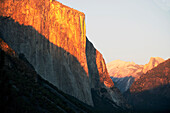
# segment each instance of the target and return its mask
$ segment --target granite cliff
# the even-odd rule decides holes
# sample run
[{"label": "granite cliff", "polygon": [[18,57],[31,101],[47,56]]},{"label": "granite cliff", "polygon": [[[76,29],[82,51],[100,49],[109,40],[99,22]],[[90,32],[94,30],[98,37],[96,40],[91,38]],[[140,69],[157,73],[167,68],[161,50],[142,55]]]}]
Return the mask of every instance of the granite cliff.
[{"label": "granite cliff", "polygon": [[88,77],[88,72],[86,56],[86,40],[85,31],[84,14],[78,11],[65,6],[60,3],[56,1],[44,0],[39,1],[35,0],[22,0],[18,1],[8,0],[4,0],[6,1],[1,1],[0,5],[1,9],[0,10],[1,22],[0,29],[2,37],[8,44],[8,45],[18,53],[23,53],[28,60],[34,67],[37,73],[41,75],[45,79],[59,88],[63,91],[71,95],[72,95],[86,103],[93,105]]},{"label": "granite cliff", "polygon": [[69,113],[78,112],[87,113],[85,112],[92,113],[90,112],[95,113],[94,108],[93,108],[73,97],[69,95],[64,93],[53,85],[51,84],[47,81],[43,79],[38,75],[34,69],[34,68],[27,60],[23,54],[18,54],[6,43],[0,37],[0,91],[1,89],[0,98],[0,103],[1,113]]},{"label": "granite cliff", "polygon": [[129,89],[133,82],[137,80],[141,75],[146,73],[148,71],[155,67],[159,64],[163,62],[165,60],[159,57],[151,57],[149,61],[150,62],[144,65],[140,65],[136,64],[133,62],[127,62],[119,60],[116,60],[111,62],[107,64],[107,68],[110,76],[115,84],[115,86],[119,88],[119,90],[123,93]]},{"label": "granite cliff", "polygon": [[[113,83],[108,74],[104,59],[100,53],[93,46],[86,37],[85,17],[84,13],[78,11],[74,9],[68,7],[54,0],[0,0],[0,35],[3,39],[15,52],[19,54],[23,54],[30,64],[34,67],[36,72],[43,78],[64,92],[75,97],[85,103],[92,106],[97,105],[94,102],[94,93],[101,97],[104,97],[116,104],[116,106],[125,106],[123,99],[120,94],[115,88]],[[103,93],[101,89],[105,90]]]}]

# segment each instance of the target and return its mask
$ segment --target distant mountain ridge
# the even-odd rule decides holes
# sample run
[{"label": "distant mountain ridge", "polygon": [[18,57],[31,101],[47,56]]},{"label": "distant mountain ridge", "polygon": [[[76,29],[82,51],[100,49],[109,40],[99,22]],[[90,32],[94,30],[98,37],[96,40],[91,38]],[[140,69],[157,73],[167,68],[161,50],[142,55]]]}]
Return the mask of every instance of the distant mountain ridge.
[{"label": "distant mountain ridge", "polygon": [[150,70],[155,67],[159,64],[163,62],[165,60],[159,57],[151,57],[149,63],[144,65],[140,65],[136,64],[133,62],[129,62],[118,60],[113,61],[107,64],[107,68],[110,76],[115,84],[115,86],[119,88],[122,93],[128,90],[133,82],[138,79],[141,75],[145,73],[149,70]]},{"label": "distant mountain ridge", "polygon": [[170,111],[170,59],[167,60],[159,64],[155,67],[144,74],[140,76],[140,78],[134,82],[131,86],[129,90],[124,93],[124,96],[133,107],[136,112],[153,112],[165,113],[169,113]]}]

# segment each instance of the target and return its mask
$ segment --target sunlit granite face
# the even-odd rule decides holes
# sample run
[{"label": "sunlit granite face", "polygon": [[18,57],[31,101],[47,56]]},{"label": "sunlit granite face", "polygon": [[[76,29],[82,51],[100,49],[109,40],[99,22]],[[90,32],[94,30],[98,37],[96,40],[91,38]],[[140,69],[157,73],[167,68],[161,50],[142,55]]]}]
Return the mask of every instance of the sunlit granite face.
[{"label": "sunlit granite face", "polygon": [[[91,93],[91,88],[94,88],[95,84],[99,84],[98,88],[103,87],[113,87],[114,85],[108,74],[106,66],[103,58],[101,54],[92,46],[89,48],[86,46],[91,42],[87,41],[86,34],[85,17],[84,13],[78,11],[74,9],[68,7],[56,1],[52,0],[0,0],[0,34],[9,45],[13,49],[18,53],[23,53],[28,60],[33,66],[37,72],[39,74],[45,79],[66,93],[71,95],[88,104],[93,105]],[[94,50],[94,53],[88,55],[89,60],[87,60],[87,52],[93,50]],[[91,71],[95,71],[98,73],[89,73],[89,69]],[[96,81],[96,79],[90,79],[96,77],[100,80]],[[91,61],[93,63],[91,66]]]},{"label": "sunlit granite face", "polygon": [[1,2],[1,8],[0,12],[1,16],[5,16],[9,17],[13,19],[21,25],[30,26],[31,26],[53,44],[64,49],[64,50],[69,51],[69,53],[75,56],[78,60],[78,61],[82,61],[81,64],[86,71],[87,74],[88,72],[86,62],[85,60],[84,62],[81,60],[85,59],[85,55],[86,37],[85,16],[84,13],[78,11],[68,7],[54,0],[41,0],[41,2],[37,0],[7,0],[3,2]]},{"label": "sunlit granite face", "polygon": [[[86,103],[93,105],[91,94],[91,89],[89,84],[87,63],[86,58],[86,37],[85,20],[85,16],[83,13],[63,5],[56,1],[44,0],[38,1],[40,0],[6,0],[0,2],[0,16],[2,16],[3,26],[1,23],[2,32],[4,39],[13,49],[19,53],[24,53],[29,62],[33,65],[35,69],[42,77],[50,82],[66,93],[72,95]],[[6,20],[3,18],[9,18]]]}]

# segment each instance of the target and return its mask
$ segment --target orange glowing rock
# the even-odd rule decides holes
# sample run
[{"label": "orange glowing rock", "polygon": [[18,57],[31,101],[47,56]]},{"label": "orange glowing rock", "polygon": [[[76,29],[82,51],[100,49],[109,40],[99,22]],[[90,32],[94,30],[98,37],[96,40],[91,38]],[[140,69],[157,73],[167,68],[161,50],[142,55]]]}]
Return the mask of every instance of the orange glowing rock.
[{"label": "orange glowing rock", "polygon": [[[54,0],[41,0],[41,2],[37,0],[27,0],[21,1],[5,0],[7,1],[1,3],[0,5],[1,9],[0,11],[0,15],[3,16],[9,17],[13,19],[17,22],[22,25],[23,24],[27,26],[31,26],[36,29],[39,33],[46,37],[50,42],[68,51],[73,55],[81,62],[83,58],[84,60],[85,54],[80,57],[80,52],[85,53],[86,39],[85,17],[84,13],[81,12],[68,7]],[[85,65],[83,65],[85,61],[81,63],[83,64],[82,65],[88,74],[88,70],[84,67],[88,67]]]},{"label": "orange glowing rock", "polygon": [[[130,89],[130,92],[134,93],[139,92],[150,90],[155,88],[160,87],[165,85],[170,84],[170,59],[166,60],[163,62],[159,64],[158,65],[158,66],[148,71],[144,74],[136,81],[133,83]],[[151,59],[153,59],[152,57]]]},{"label": "orange glowing rock", "polygon": [[15,51],[11,48],[0,38],[0,49],[1,49],[5,52],[12,56],[15,56],[16,55]]},{"label": "orange glowing rock", "polygon": [[159,64],[165,61],[163,58],[157,57],[151,57],[149,63],[144,65],[143,69],[143,73],[145,73],[155,67]]},{"label": "orange glowing rock", "polygon": [[106,66],[105,62],[102,55],[99,51],[96,50],[96,62],[99,74],[100,78],[100,82],[105,84],[105,86],[109,87],[109,88],[114,86],[114,84],[110,77],[109,76]]},{"label": "orange glowing rock", "polygon": [[[85,17],[84,13],[81,12],[66,6],[54,0],[0,0],[0,15],[4,18],[10,18],[3,21],[6,24],[0,25],[5,29],[1,29],[5,32],[3,32],[5,40],[11,47],[15,48],[14,50],[25,55],[28,60],[34,67],[37,73],[64,92],[71,95],[88,104],[93,105],[91,94],[91,87],[90,83],[100,84],[99,88],[105,84],[106,87],[113,87],[114,85],[108,74],[102,55],[93,47],[88,50],[94,49],[97,53],[89,54],[89,57],[95,56],[95,64],[90,68],[88,64],[93,61],[91,59],[87,62],[87,43],[86,32]],[[98,73],[93,74],[89,74],[89,70],[94,71],[98,71]],[[95,77],[99,78],[99,81],[95,81],[95,79],[88,79],[91,78],[95,78]],[[16,37],[10,37],[14,35]]]}]

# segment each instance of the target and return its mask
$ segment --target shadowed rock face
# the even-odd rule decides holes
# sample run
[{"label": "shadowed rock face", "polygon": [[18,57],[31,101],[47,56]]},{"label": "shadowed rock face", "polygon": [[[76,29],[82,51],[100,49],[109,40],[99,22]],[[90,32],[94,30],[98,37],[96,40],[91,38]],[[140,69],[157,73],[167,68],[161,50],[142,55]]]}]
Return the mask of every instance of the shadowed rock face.
[{"label": "shadowed rock face", "polygon": [[[97,88],[99,89],[105,87],[111,92],[109,88],[114,86],[114,85],[108,74],[103,57],[93,46],[88,46],[92,44],[87,40],[86,35],[85,20],[85,16],[83,13],[63,5],[57,1],[47,0],[7,0],[3,1],[0,1],[0,34],[5,41],[13,49],[18,53],[22,53],[26,58],[33,66],[38,74],[40,74],[42,78],[44,78],[64,92],[71,95],[88,104],[93,105],[92,97],[91,92],[91,88]],[[110,99],[113,100],[113,92],[108,94]],[[116,102],[119,104],[120,99]]]},{"label": "shadowed rock face", "polygon": [[103,84],[107,87],[110,88],[114,86],[114,85],[107,71],[106,65],[102,55],[99,51],[95,49],[92,43],[87,39],[86,46],[86,53],[88,65],[90,81],[91,88],[98,88],[102,86],[104,87]]},{"label": "shadowed rock face", "polygon": [[131,76],[127,76],[128,77],[117,78],[115,77],[111,77],[111,78],[113,81],[115,85],[115,87],[117,87],[121,92],[122,93],[123,93],[129,89],[133,82],[134,82],[135,78]]},{"label": "shadowed rock face", "polygon": [[[115,113],[130,112],[125,105],[121,107],[121,103],[124,102],[123,98],[122,98],[118,89],[114,87],[110,89],[102,88],[92,88],[91,93],[92,91],[92,96],[94,104],[94,107],[89,106],[86,104],[71,96],[64,93],[53,85],[51,84],[47,81],[43,79],[35,72],[34,68],[27,60],[24,55],[25,54],[19,54],[19,55],[6,43],[0,37],[0,76],[0,87],[1,91],[0,96],[0,102],[1,112],[5,113],[9,112],[10,113],[26,113],[24,112],[31,113],[40,113],[44,112],[61,113],[69,112],[95,113],[99,113],[97,112],[104,113],[110,113],[114,112]],[[111,93],[115,100],[116,101],[113,101],[109,98]],[[113,91],[109,94],[108,91]],[[62,48],[61,51],[65,51]],[[117,102],[120,101],[121,99],[121,102]]]},{"label": "shadowed rock face", "polygon": [[36,72],[33,67],[27,60],[24,56],[23,54],[19,54],[19,55],[7,44],[0,38],[0,87],[1,91],[0,96],[0,103],[1,113],[64,113],[69,112],[93,113],[95,112],[93,107],[89,106],[88,105],[69,95],[64,93],[53,85],[41,78]]}]

